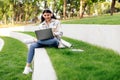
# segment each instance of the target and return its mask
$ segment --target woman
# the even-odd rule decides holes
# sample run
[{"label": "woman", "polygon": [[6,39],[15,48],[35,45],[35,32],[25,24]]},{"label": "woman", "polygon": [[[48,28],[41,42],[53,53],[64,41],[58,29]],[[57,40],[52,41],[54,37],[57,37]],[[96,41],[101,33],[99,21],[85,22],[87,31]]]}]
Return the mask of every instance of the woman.
[{"label": "woman", "polygon": [[53,28],[52,29],[54,37],[53,39],[44,40],[40,41],[42,40],[35,41],[37,42],[31,44],[30,47],[30,48],[28,52],[28,57],[27,62],[25,68],[23,72],[23,74],[27,74],[33,71],[32,70],[30,67],[31,61],[33,60],[34,52],[35,48],[38,48],[46,46],[58,47],[59,48],[64,47],[60,45],[60,39],[62,35],[62,33],[60,29],[61,27],[60,21],[56,19],[56,18],[52,12],[49,10],[47,9],[43,11],[41,19],[41,24],[39,26],[40,30],[41,29]]}]

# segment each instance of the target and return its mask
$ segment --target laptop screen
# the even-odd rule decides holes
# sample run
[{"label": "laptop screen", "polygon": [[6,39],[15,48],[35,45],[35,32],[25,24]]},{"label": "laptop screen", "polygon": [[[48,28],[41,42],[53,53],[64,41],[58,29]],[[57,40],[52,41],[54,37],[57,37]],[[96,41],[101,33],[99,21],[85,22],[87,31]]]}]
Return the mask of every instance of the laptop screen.
[{"label": "laptop screen", "polygon": [[36,30],[35,33],[38,40],[45,40],[54,38],[53,33],[51,28],[46,29]]}]

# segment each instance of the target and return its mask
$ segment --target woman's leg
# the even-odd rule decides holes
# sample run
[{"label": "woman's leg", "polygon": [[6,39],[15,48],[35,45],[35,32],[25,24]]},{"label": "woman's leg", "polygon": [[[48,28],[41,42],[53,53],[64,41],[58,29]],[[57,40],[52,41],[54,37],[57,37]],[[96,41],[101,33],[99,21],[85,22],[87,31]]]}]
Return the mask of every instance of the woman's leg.
[{"label": "woman's leg", "polygon": [[45,40],[41,41],[40,39],[38,42],[39,44],[51,47],[58,47],[59,43],[59,40],[56,38],[52,38],[54,39]]},{"label": "woman's leg", "polygon": [[42,47],[42,45],[40,45],[40,44],[36,42],[36,43],[31,44],[29,49],[28,54],[27,63],[29,63],[30,64],[33,58],[35,49],[36,48]]},{"label": "woman's leg", "polygon": [[35,48],[37,48],[41,47],[45,45],[46,46],[50,46],[57,47],[59,43],[58,39],[54,38],[55,39],[51,39],[43,41],[39,41],[35,43],[31,44],[28,52],[28,56],[27,63],[29,63],[30,64],[33,58],[34,54]]},{"label": "woman's leg", "polygon": [[34,54],[35,48],[41,47],[45,45],[46,46],[50,46],[57,47],[59,43],[57,39],[55,38],[53,39],[51,39],[43,41],[39,41],[30,45],[30,47],[28,53],[27,65],[25,66],[30,66],[30,64],[33,58]]},{"label": "woman's leg", "polygon": [[23,72],[23,74],[28,74],[33,71],[32,70],[30,67],[31,62],[33,59],[35,48],[41,47],[43,45],[40,45],[40,44],[36,42],[37,43],[32,43],[30,46],[28,53],[27,63],[26,64],[25,68]]},{"label": "woman's leg", "polygon": [[28,52],[28,57],[26,66],[23,72],[23,74],[29,74],[27,73],[32,72],[32,69],[30,67],[31,62],[33,59],[35,48],[37,48],[45,46],[49,46],[58,47],[59,43],[59,40],[55,38],[53,39],[46,40],[42,41],[39,41],[35,43],[31,44]]}]

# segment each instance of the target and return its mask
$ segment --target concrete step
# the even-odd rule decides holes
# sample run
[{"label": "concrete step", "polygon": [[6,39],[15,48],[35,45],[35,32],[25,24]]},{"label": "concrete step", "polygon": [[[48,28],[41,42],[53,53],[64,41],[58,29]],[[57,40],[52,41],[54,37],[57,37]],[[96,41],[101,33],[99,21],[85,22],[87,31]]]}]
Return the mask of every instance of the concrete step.
[{"label": "concrete step", "polygon": [[[54,70],[48,55],[45,49],[43,48],[37,48],[36,50],[35,48],[34,62],[33,66],[34,68],[33,67],[34,70],[32,75],[32,79],[35,80],[56,80],[57,78]],[[10,32],[10,37],[12,37],[17,39],[23,42],[24,44],[25,42],[25,40],[31,39],[35,38],[30,36],[29,35],[17,32]],[[28,47],[29,49],[29,45],[28,43]]]},{"label": "concrete step", "polygon": [[34,69],[33,73],[32,80],[57,80],[56,74],[53,67],[52,68],[52,64],[48,55],[45,49],[46,48],[36,48],[35,50],[34,63]]},{"label": "concrete step", "polygon": [[1,51],[4,45],[4,40],[0,38],[0,51]]}]

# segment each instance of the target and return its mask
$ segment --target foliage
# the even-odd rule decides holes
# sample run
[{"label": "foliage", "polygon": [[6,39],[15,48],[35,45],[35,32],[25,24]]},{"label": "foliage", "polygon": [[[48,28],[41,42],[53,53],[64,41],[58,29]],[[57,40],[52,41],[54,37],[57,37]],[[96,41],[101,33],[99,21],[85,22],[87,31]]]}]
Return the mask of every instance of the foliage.
[{"label": "foliage", "polygon": [[107,15],[95,16],[87,18],[79,19],[75,19],[77,18],[70,20],[62,20],[62,23],[65,24],[106,24],[115,25],[119,25],[120,23],[120,17],[119,19],[120,15],[119,13],[117,14],[112,15],[114,16]]},{"label": "foliage", "polygon": [[[64,1],[62,0],[0,0],[0,20],[1,20],[0,22],[4,24],[13,23],[11,24],[17,23],[21,23],[21,22],[25,23],[32,22],[37,22],[39,20],[38,17],[42,11],[43,9],[48,8],[52,9],[54,13],[56,16],[60,16],[61,20],[63,18],[63,14],[67,14],[64,16],[68,18],[73,17],[79,17],[79,14],[82,13],[83,15],[86,14],[84,15],[89,15],[98,14],[96,15],[103,14],[109,12],[110,12],[110,7],[111,3],[107,4],[106,5],[105,0],[83,0],[82,7],[83,7],[83,11],[81,12],[80,7],[81,6],[80,3],[81,0],[66,0],[66,10],[67,11],[63,12],[64,5],[63,7]],[[116,12],[120,11],[120,9],[119,4],[116,4]],[[103,3],[106,6],[104,10],[101,7]]]},{"label": "foliage", "polygon": [[[40,12],[39,5],[41,4],[38,4],[39,0],[33,0],[35,1],[31,0],[28,0],[30,1],[26,0],[22,1],[18,0],[2,0],[4,1],[0,1],[0,4],[2,4],[0,7],[0,12],[2,15],[0,17],[1,18],[8,21],[8,20],[12,21],[12,20],[16,22],[28,21],[36,17]],[[3,23],[8,23],[5,21],[3,21]]]}]

